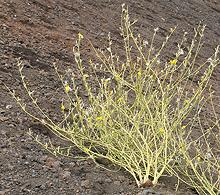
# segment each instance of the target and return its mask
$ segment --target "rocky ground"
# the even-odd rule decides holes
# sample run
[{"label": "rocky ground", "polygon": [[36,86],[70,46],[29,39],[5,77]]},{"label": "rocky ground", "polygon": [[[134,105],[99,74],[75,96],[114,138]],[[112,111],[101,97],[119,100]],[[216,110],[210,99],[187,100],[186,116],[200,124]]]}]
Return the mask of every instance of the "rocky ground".
[{"label": "rocky ground", "polygon": [[[119,52],[121,52],[119,27],[120,23],[121,3],[127,4],[132,18],[138,19],[137,30],[147,38],[152,36],[153,29],[159,27],[159,40],[167,33],[168,29],[177,25],[177,37],[181,35],[184,30],[190,31],[201,22],[207,25],[204,48],[200,55],[201,60],[209,57],[220,42],[220,1],[216,0],[134,0],[45,0],[0,0],[0,195],[21,195],[25,194],[48,195],[72,195],[125,194],[140,194],[144,195],[151,194],[195,194],[194,190],[184,186],[180,186],[179,190],[175,193],[176,180],[172,178],[162,178],[158,186],[151,189],[138,189],[132,178],[123,170],[112,172],[106,170],[98,166],[90,160],[77,160],[73,158],[57,158],[47,152],[27,134],[28,128],[47,137],[55,138],[41,125],[24,114],[8,93],[4,84],[15,90],[25,101],[29,106],[30,100],[25,96],[19,76],[17,65],[19,58],[24,62],[24,72],[30,82],[30,86],[36,90],[36,96],[41,97],[40,103],[47,110],[57,110],[62,96],[59,91],[60,85],[52,65],[55,61],[62,69],[75,68],[72,50],[78,32],[83,33],[86,38],[92,41],[96,47],[102,47],[106,42],[108,31],[111,33]],[[220,95],[220,68],[218,67],[213,74],[212,83],[217,95]],[[86,55],[92,55],[87,43],[83,43],[83,50]],[[82,153],[76,149],[74,155],[78,157]],[[56,118],[55,114],[51,112],[50,115]],[[63,144],[61,140],[56,141]]]}]

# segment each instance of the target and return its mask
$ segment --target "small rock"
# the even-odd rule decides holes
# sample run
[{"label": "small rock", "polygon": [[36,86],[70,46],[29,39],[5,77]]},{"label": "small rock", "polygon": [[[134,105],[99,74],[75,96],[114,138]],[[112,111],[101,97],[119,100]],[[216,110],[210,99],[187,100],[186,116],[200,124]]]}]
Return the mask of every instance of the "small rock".
[{"label": "small rock", "polygon": [[85,180],[81,182],[81,187],[89,188],[90,186],[90,181],[89,180]]},{"label": "small rock", "polygon": [[11,109],[12,107],[12,105],[6,105],[6,109]]},{"label": "small rock", "polygon": [[141,184],[141,187],[146,188],[148,188],[153,187],[153,183],[150,179],[146,181],[146,182]]},{"label": "small rock", "polygon": [[45,162],[47,160],[48,156],[47,155],[43,155],[39,160],[41,161],[39,162]]},{"label": "small rock", "polygon": [[80,162],[78,160],[76,163],[77,166],[80,166]]},{"label": "small rock", "polygon": [[6,195],[6,193],[10,190],[7,189],[5,190],[0,191],[0,195]]},{"label": "small rock", "polygon": [[113,181],[109,178],[107,178],[106,180],[105,178],[105,183],[111,183]]},{"label": "small rock", "polygon": [[99,177],[95,180],[100,184],[103,184],[104,181],[103,180],[101,177]]},{"label": "small rock", "polygon": [[45,190],[46,189],[46,185],[44,184],[43,183],[40,187],[40,189]]},{"label": "small rock", "polygon": [[0,114],[6,113],[5,112],[5,110],[1,108],[0,109]]},{"label": "small rock", "polygon": [[126,178],[123,176],[118,176],[118,180],[122,182],[124,182]]},{"label": "small rock", "polygon": [[14,168],[14,166],[10,164],[8,164],[8,168],[9,170],[13,170]]},{"label": "small rock", "polygon": [[0,122],[3,122],[8,120],[10,118],[6,117],[1,117],[0,115]]},{"label": "small rock", "polygon": [[75,162],[71,162],[68,164],[72,167],[73,167],[77,164]]},{"label": "small rock", "polygon": [[144,189],[146,190],[142,190],[144,191],[139,194],[141,195],[160,195],[162,194],[158,193],[151,189]]},{"label": "small rock", "polygon": [[114,185],[118,185],[119,186],[120,185],[120,181],[114,181]]},{"label": "small rock", "polygon": [[52,187],[54,185],[52,184],[54,183],[51,182],[47,183],[48,188],[49,187]]},{"label": "small rock", "polygon": [[52,157],[48,157],[46,160],[46,166],[50,167],[51,168],[59,169],[61,164],[61,162],[60,161],[53,158]]},{"label": "small rock", "polygon": [[100,32],[100,36],[104,36],[105,35],[103,31],[101,34]]},{"label": "small rock", "polygon": [[32,177],[38,176],[37,175],[37,174],[35,170],[32,170],[32,175],[31,173]]},{"label": "small rock", "polygon": [[63,179],[67,179],[71,177],[71,172],[69,171],[64,171],[64,173],[63,171],[61,175]]}]

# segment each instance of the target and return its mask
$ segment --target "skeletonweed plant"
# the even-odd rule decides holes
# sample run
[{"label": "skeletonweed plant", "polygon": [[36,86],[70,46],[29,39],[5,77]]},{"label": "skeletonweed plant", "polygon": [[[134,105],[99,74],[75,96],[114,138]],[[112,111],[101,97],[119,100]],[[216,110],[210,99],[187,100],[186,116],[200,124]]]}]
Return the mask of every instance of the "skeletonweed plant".
[{"label": "skeletonweed plant", "polygon": [[[198,120],[200,128],[202,134],[199,138],[193,139],[184,140],[182,136],[178,136],[179,139],[178,142],[181,146],[179,152],[179,161],[180,163],[173,167],[173,171],[177,177],[179,177],[182,181],[191,186],[200,194],[204,194],[215,195],[220,193],[220,129],[218,117],[213,106],[213,113],[215,114],[216,121],[212,122],[213,125],[208,127],[209,128],[204,128],[204,124],[202,124],[200,119]],[[211,104],[213,105],[212,98],[211,99]]]},{"label": "skeletonweed plant", "polygon": [[[26,84],[26,80],[22,71],[22,63],[19,63],[19,69],[24,87],[32,101],[33,107],[37,109],[42,118],[36,116],[28,110],[19,98],[12,91],[12,94],[24,111],[49,128],[53,133],[62,138],[71,142],[87,154],[93,159],[100,158],[104,158],[125,169],[132,175],[139,186],[147,186],[156,185],[160,177],[166,173],[168,167],[174,165],[178,154],[178,146],[174,136],[183,134],[186,135],[185,126],[190,125],[184,123],[188,116],[192,114],[195,107],[199,105],[203,98],[203,92],[217,63],[216,55],[218,51],[209,59],[203,63],[198,65],[196,62],[199,52],[202,46],[202,41],[204,27],[200,26],[195,30],[195,34],[188,46],[186,46],[187,34],[185,33],[177,48],[173,53],[173,57],[167,60],[161,60],[160,58],[175,29],[171,29],[164,40],[158,48],[154,45],[158,30],[156,28],[150,42],[145,41],[140,35],[135,35],[133,27],[136,23],[130,21],[127,9],[123,5],[122,9],[121,26],[121,35],[124,46],[124,55],[116,54],[113,50],[114,45],[110,35],[108,36],[109,44],[105,49],[96,49],[91,43],[91,47],[95,54],[95,59],[85,62],[81,56],[81,44],[83,40],[83,35],[79,33],[75,46],[73,50],[78,71],[72,74],[70,78],[71,82],[65,82],[66,78],[60,74],[56,65],[54,65],[57,74],[60,79],[69,102],[69,107],[67,112],[64,104],[61,105],[63,120],[57,124],[44,113],[33,94]],[[84,91],[85,89],[85,97],[80,96],[80,90],[76,83],[79,78],[82,80]],[[187,90],[191,84],[195,88],[191,91]],[[196,77],[198,81],[195,85],[193,81]],[[198,80],[198,77],[201,73],[202,75]]]}]

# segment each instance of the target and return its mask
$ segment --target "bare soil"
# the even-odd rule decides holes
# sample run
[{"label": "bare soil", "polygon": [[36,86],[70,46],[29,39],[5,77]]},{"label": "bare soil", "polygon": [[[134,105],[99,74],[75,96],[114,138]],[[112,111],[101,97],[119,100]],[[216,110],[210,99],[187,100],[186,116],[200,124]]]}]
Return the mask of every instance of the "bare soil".
[{"label": "bare soil", "polygon": [[[131,18],[138,19],[136,30],[142,34],[148,39],[152,37],[153,29],[159,27],[159,35],[156,40],[161,40],[171,27],[178,25],[176,37],[181,37],[184,30],[189,32],[201,22],[207,25],[204,48],[199,56],[201,60],[208,58],[213,52],[215,47],[220,43],[220,0],[123,0],[39,0],[0,0],[0,195],[21,195],[25,194],[48,195],[77,195],[132,194],[195,194],[194,190],[184,185],[180,185],[179,190],[175,192],[176,179],[171,177],[161,178],[159,185],[151,189],[139,189],[129,174],[122,170],[111,172],[100,167],[90,160],[78,160],[71,158],[55,157],[47,152],[30,137],[26,134],[29,129],[44,136],[53,139],[58,143],[63,144],[63,141],[58,140],[41,125],[23,113],[5,89],[4,84],[15,90],[29,105],[31,101],[25,96],[19,76],[17,65],[18,59],[22,60],[25,65],[24,70],[26,76],[30,82],[30,86],[36,91],[36,96],[40,98],[40,103],[56,121],[56,114],[61,101],[62,95],[59,82],[52,65],[55,61],[63,70],[76,69],[72,49],[78,32],[83,33],[85,38],[92,41],[95,47],[102,47],[106,42],[109,31],[120,54],[123,49],[121,45],[119,28],[120,22],[121,4],[125,3],[129,8]],[[211,81],[217,97],[220,95],[220,66],[215,71]],[[82,46],[85,57],[92,54],[86,41]],[[74,155],[83,155],[80,151],[76,149]],[[218,102],[215,102],[218,114],[220,110]]]}]

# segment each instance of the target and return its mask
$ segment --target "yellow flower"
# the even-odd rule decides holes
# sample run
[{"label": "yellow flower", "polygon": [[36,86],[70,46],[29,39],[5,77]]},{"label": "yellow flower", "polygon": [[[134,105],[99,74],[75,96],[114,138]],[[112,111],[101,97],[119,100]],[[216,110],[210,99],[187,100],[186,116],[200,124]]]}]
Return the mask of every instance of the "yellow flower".
[{"label": "yellow flower", "polygon": [[202,160],[202,159],[199,155],[197,158],[198,163],[199,162],[203,161]]},{"label": "yellow flower", "polygon": [[159,128],[159,134],[162,135],[166,132],[165,131],[164,128]]},{"label": "yellow flower", "polygon": [[170,60],[170,64],[172,65],[176,65],[176,64],[178,60],[176,59],[172,59],[174,60]]},{"label": "yellow flower", "polygon": [[115,79],[116,81],[120,81],[120,76],[119,75],[115,75]]},{"label": "yellow flower", "polygon": [[61,111],[64,112],[65,108],[64,104],[62,102],[61,104]]},{"label": "yellow flower", "polygon": [[84,74],[83,76],[84,78],[88,78],[90,76],[88,74]]},{"label": "yellow flower", "polygon": [[65,88],[65,92],[68,93],[72,90],[71,89],[68,83],[67,85],[66,83]]},{"label": "yellow flower", "polygon": [[84,37],[79,31],[78,35],[79,39],[83,39]]},{"label": "yellow flower", "polygon": [[189,100],[184,100],[184,103],[185,105],[189,103]]},{"label": "yellow flower", "polygon": [[123,98],[121,97],[120,98],[119,97],[117,101],[119,102],[122,102],[123,100]]},{"label": "yellow flower", "polygon": [[102,118],[104,117],[100,116],[95,119],[98,121],[102,121],[104,119]]},{"label": "yellow flower", "polygon": [[182,126],[182,129],[185,129],[186,127],[187,126]]},{"label": "yellow flower", "polygon": [[84,148],[84,152],[88,154],[90,151],[88,148]]}]

